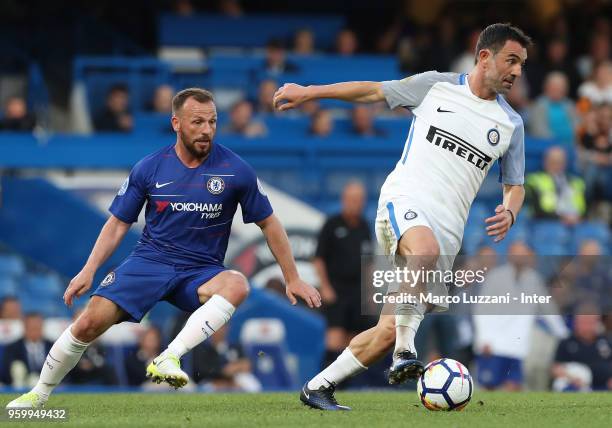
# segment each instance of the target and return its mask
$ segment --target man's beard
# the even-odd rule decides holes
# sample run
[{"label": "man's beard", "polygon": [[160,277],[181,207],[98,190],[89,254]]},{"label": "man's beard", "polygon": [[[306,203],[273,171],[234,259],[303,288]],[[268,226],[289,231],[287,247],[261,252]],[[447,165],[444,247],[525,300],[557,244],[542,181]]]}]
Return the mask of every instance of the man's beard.
[{"label": "man's beard", "polygon": [[187,141],[190,141],[186,135],[181,131],[179,131],[182,143],[189,153],[195,158],[199,160],[203,160],[207,158],[212,148],[213,142],[211,138],[208,145],[208,149],[204,151],[201,151],[196,148],[196,140],[192,140],[188,143]]}]

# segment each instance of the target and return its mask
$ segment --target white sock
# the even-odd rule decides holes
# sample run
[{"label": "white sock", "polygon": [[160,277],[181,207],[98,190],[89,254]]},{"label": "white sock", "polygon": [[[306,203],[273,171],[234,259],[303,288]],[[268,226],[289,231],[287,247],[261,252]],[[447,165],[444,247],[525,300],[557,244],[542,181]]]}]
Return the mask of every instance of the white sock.
[{"label": "white sock", "polygon": [[414,342],[417,331],[421,322],[424,318],[423,314],[419,312],[417,308],[414,308],[413,314],[408,314],[396,315],[396,333],[395,348],[393,354],[394,360],[398,353],[407,350],[412,352],[417,356],[417,351]]},{"label": "white sock", "polygon": [[309,381],[307,387],[312,390],[318,390],[321,386],[328,387],[334,384],[334,386],[349,378],[368,369],[354,356],[348,346],[335,361]]},{"label": "white sock", "polygon": [[62,334],[53,345],[49,352],[42,368],[39,380],[32,390],[40,395],[43,400],[47,400],[51,392],[76,365],[89,344],[78,340],[71,334],[71,324]]},{"label": "white sock", "polygon": [[235,311],[235,307],[228,301],[220,295],[215,294],[203,305],[194,312],[188,319],[184,327],[166,349],[170,352],[180,358],[186,353],[205,340],[213,334],[226,323],[227,323]]}]

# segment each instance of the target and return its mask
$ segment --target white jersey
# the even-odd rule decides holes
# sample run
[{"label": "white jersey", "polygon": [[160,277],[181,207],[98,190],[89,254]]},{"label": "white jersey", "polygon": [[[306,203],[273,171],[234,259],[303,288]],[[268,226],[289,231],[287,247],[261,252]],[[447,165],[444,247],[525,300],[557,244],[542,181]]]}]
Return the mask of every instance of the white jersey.
[{"label": "white jersey", "polygon": [[[500,163],[500,181],[505,184],[520,185],[524,183],[524,132],[522,120],[501,95],[494,100],[483,100],[472,93],[465,74],[441,73],[430,71],[401,80],[383,82],[383,91],[390,108],[402,106],[410,109],[414,115],[402,155],[395,168],[387,178],[381,190],[379,210],[388,208],[390,202],[401,201],[401,206],[406,206],[406,201],[425,213],[430,224],[435,224],[437,236],[448,236],[460,244],[470,207],[487,173],[497,159]],[[413,214],[398,212],[391,217],[404,216],[407,221]]]}]

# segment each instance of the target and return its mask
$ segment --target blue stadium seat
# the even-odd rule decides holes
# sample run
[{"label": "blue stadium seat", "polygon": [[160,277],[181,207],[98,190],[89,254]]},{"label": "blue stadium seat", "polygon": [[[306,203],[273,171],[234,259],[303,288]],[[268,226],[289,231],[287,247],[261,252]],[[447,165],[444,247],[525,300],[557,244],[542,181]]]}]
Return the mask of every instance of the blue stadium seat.
[{"label": "blue stadium seat", "polygon": [[17,277],[21,276],[25,271],[25,265],[22,258],[15,255],[0,254],[0,277],[6,276]]},{"label": "blue stadium seat", "polygon": [[535,249],[538,254],[546,254],[557,255],[568,254],[569,250],[568,246],[570,243],[570,232],[568,227],[557,221],[541,220],[534,220],[532,223],[529,245]]},{"label": "blue stadium seat", "polygon": [[54,297],[61,296],[64,288],[60,280],[56,275],[50,274],[27,274],[23,281],[23,290],[26,292],[36,296],[45,297],[49,296]]},{"label": "blue stadium seat", "polygon": [[605,253],[607,253],[607,248],[610,242],[610,235],[611,237],[610,229],[604,222],[585,222],[577,224],[574,228],[573,237],[573,247],[577,252],[583,240],[596,240],[601,246]]},{"label": "blue stadium seat", "polygon": [[18,292],[18,288],[17,283],[13,278],[5,276],[1,276],[0,279],[0,299],[7,296],[16,296]]}]

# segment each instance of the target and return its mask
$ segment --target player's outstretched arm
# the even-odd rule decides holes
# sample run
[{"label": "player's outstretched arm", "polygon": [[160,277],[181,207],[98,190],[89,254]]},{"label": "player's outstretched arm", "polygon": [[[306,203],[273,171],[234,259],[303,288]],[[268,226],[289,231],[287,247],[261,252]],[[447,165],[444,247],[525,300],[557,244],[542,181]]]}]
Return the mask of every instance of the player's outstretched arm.
[{"label": "player's outstretched arm", "polygon": [[299,277],[288,238],[286,233],[282,225],[276,216],[273,214],[265,219],[257,223],[264,235],[271,251],[278,263],[282,271],[286,284],[286,294],[293,306],[298,302],[295,296],[299,297],[307,303],[310,308],[321,306],[321,298],[319,292],[313,287],[305,282]]},{"label": "player's outstretched arm", "polygon": [[495,210],[495,215],[486,219],[485,222],[490,225],[486,228],[488,236],[494,236],[494,242],[498,242],[504,239],[510,228],[514,223],[519,212],[523,204],[525,196],[525,191],[523,185],[510,185],[504,184],[503,189],[503,204],[498,205]]},{"label": "player's outstretched arm", "polygon": [[313,85],[305,87],[297,84],[289,83],[285,84],[276,91],[273,98],[274,108],[280,111],[286,110],[297,107],[304,102],[310,100],[324,98],[329,98],[342,100],[350,102],[365,103],[373,103],[385,100],[381,82],[361,81],[347,82],[326,85]]},{"label": "player's outstretched arm", "polygon": [[131,225],[120,220],[112,214],[101,230],[96,242],[86,263],[82,269],[71,281],[64,294],[64,301],[66,305],[71,306],[74,298],[82,296],[86,291],[90,289],[97,269],[110,257],[122,240],[129,229]]}]

